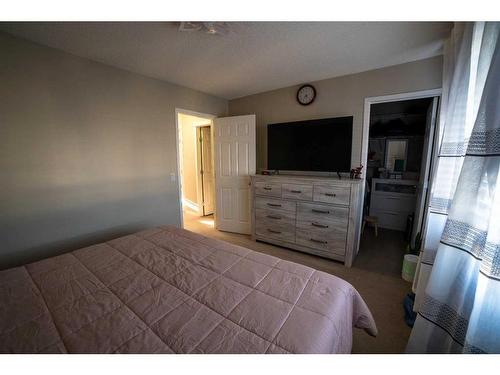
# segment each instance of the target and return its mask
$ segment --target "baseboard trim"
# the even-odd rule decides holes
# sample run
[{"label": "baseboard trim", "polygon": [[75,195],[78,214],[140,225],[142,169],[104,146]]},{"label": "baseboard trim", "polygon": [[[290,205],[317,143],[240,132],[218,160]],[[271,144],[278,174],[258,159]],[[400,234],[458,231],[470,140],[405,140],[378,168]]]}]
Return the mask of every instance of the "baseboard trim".
[{"label": "baseboard trim", "polygon": [[183,207],[186,209],[188,209],[196,213],[197,214],[201,214],[201,210],[199,205],[197,203],[193,202],[192,201],[185,198],[183,198],[182,201]]}]

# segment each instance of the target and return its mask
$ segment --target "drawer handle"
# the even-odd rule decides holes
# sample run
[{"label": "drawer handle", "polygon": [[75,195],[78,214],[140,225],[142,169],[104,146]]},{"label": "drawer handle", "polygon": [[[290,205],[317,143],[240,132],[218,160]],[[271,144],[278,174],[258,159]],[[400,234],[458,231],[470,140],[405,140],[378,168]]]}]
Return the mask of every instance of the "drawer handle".
[{"label": "drawer handle", "polygon": [[271,219],[275,219],[280,220],[281,218],[281,216],[273,215],[267,215],[267,217]]},{"label": "drawer handle", "polygon": [[326,196],[331,197],[336,197],[336,194],[332,193],[325,193]]},{"label": "drawer handle", "polygon": [[316,227],[323,228],[327,228],[330,226],[326,225],[317,223],[313,222],[312,221],[311,225]]},{"label": "drawer handle", "polygon": [[282,207],[282,205],[280,204],[267,203],[268,206],[275,207]]},{"label": "drawer handle", "polygon": [[291,193],[302,193],[302,191],[300,190],[290,190]]},{"label": "drawer handle", "polygon": [[317,243],[325,244],[329,243],[327,241],[319,240],[312,238],[310,238],[310,241]]},{"label": "drawer handle", "polygon": [[277,234],[281,234],[283,232],[274,230],[270,229],[267,229],[268,232]]},{"label": "drawer handle", "polygon": [[262,189],[270,191],[273,189],[271,187],[267,187],[267,186]]},{"label": "drawer handle", "polygon": [[385,212],[384,214],[395,216],[399,215],[397,213]]},{"label": "drawer handle", "polygon": [[325,214],[329,214],[331,212],[328,210],[322,210],[316,209],[312,209],[312,212]]}]

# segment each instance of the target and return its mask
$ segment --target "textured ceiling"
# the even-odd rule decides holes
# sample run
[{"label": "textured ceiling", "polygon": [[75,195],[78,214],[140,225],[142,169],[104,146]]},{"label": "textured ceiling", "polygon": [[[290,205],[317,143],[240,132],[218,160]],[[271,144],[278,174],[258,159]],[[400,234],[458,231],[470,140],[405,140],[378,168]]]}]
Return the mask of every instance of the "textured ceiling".
[{"label": "textured ceiling", "polygon": [[441,54],[443,39],[447,37],[451,23],[397,22],[232,22],[228,35],[211,35],[200,32],[178,32],[178,22],[130,22],[38,23],[0,23],[0,30],[83,57],[229,99],[302,83],[344,75],[427,58]]}]

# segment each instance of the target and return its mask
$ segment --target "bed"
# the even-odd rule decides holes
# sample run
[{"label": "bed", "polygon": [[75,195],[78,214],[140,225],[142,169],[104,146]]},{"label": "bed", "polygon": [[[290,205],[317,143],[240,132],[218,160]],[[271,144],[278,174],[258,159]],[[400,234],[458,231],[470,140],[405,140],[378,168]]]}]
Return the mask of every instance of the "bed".
[{"label": "bed", "polygon": [[161,226],[23,266],[0,271],[0,353],[351,353],[353,326],[364,330],[371,335],[377,335],[376,326],[368,307],[352,285],[330,274],[171,226]]}]

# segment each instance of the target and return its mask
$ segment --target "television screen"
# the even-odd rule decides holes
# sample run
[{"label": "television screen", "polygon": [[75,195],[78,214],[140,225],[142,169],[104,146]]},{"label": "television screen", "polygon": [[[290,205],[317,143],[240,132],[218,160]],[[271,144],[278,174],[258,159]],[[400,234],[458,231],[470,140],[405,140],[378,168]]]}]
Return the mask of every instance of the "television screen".
[{"label": "television screen", "polygon": [[275,124],[268,125],[268,169],[276,170],[332,172],[349,172],[351,167],[352,130],[353,116]]}]

